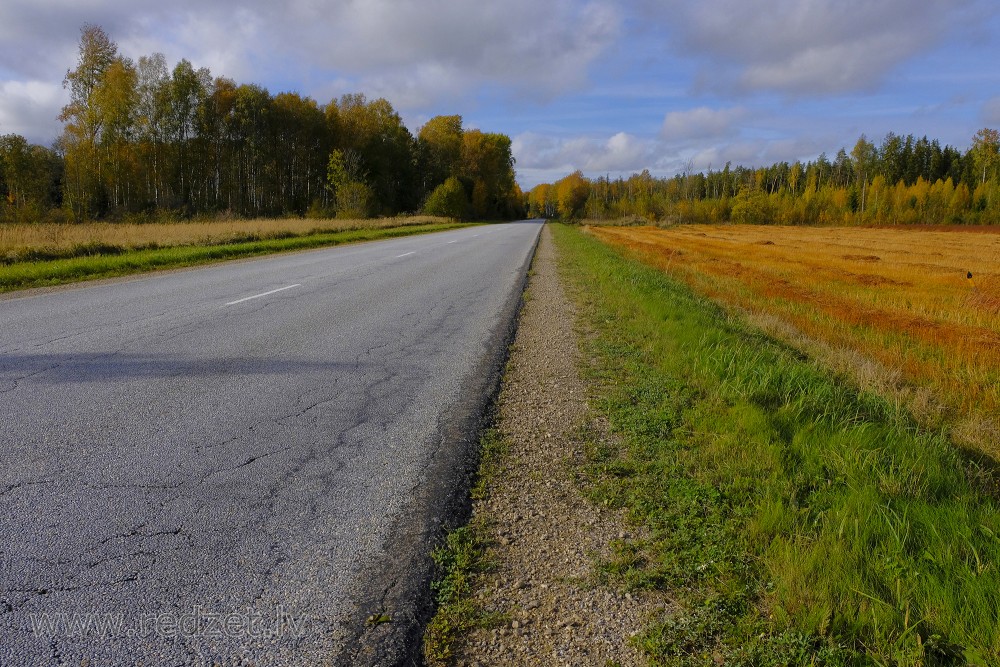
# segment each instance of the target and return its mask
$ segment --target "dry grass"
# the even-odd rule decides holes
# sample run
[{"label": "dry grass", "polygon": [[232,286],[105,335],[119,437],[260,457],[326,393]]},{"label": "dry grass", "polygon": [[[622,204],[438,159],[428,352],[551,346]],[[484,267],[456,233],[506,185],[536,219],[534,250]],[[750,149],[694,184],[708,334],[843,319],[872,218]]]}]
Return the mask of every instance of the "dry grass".
[{"label": "dry grass", "polygon": [[148,223],[113,223],[101,222],[78,224],[0,224],[0,258],[10,262],[40,251],[54,255],[69,255],[77,248],[92,246],[115,246],[125,249],[149,247],[170,247],[188,245],[211,245],[243,240],[305,235],[315,232],[348,231],[362,229],[380,229],[392,227],[448,222],[446,219],[427,216],[359,220],[317,219],[296,218]]},{"label": "dry grass", "polygon": [[904,229],[822,228],[755,226],[685,226],[671,229],[594,227],[590,229],[599,239],[631,249],[646,261],[684,280],[698,291],[749,313],[771,333],[818,356],[862,386],[905,403],[920,421],[931,426],[950,425],[956,440],[997,457],[1000,453],[997,426],[1000,403],[1000,229],[977,229],[977,233],[959,233],[967,228]]}]

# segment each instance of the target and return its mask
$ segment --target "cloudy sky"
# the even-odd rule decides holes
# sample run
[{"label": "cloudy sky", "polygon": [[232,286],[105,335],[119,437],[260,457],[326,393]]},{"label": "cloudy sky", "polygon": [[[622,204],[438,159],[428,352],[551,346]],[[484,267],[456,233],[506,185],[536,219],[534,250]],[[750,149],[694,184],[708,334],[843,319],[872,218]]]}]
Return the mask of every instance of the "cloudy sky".
[{"label": "cloudy sky", "polygon": [[75,61],[80,27],[88,22],[102,26],[128,57],[163,52],[171,66],[182,57],[217,74],[266,86],[273,93],[292,90],[325,102],[348,91],[389,98],[413,131],[433,115],[461,113],[467,126],[506,133],[513,138],[519,179],[525,188],[581,168],[588,176],[628,174],[645,168],[658,175],[733,164],[754,165],[814,157],[852,146],[862,132],[877,141],[887,133],[926,135],[965,149],[977,128],[1000,125],[1000,5],[993,0],[508,0],[248,0],[244,2],[189,0],[5,0],[0,6],[0,133],[16,133],[48,145],[61,131],[56,117],[67,96],[60,81]]}]

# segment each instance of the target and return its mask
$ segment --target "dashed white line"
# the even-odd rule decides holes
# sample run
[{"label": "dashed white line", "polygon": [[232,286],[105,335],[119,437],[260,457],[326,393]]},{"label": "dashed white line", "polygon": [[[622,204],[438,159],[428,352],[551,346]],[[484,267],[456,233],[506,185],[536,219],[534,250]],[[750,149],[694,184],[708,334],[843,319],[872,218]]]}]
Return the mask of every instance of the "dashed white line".
[{"label": "dashed white line", "polygon": [[397,257],[395,258],[400,258],[415,254],[415,250],[410,252],[395,256]]},{"label": "dashed white line", "polygon": [[250,296],[224,304],[227,306],[235,305],[243,302],[277,293],[297,287],[301,286],[301,284],[295,284]]},{"label": "dashed white line", "polygon": [[453,241],[448,241],[447,244],[453,244],[457,242],[457,240],[451,240]]}]

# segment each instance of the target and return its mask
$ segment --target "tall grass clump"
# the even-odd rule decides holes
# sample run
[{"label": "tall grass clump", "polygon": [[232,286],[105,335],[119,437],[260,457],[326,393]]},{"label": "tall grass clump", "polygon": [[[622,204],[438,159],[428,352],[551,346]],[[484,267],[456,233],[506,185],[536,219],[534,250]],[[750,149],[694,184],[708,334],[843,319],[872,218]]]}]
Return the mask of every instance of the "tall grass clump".
[{"label": "tall grass clump", "polygon": [[679,603],[637,639],[657,665],[1000,665],[1000,514],[990,473],[962,457],[943,433],[920,429],[904,409],[835,379],[817,363],[732,316],[662,272],[627,257],[575,228],[555,228],[564,274],[575,286],[582,313],[596,333],[587,343],[595,389],[593,404],[609,419],[614,441],[591,446],[591,490],[597,501],[626,509],[644,537],[615,543],[615,556],[601,565],[606,576],[633,588],[666,589]]}]

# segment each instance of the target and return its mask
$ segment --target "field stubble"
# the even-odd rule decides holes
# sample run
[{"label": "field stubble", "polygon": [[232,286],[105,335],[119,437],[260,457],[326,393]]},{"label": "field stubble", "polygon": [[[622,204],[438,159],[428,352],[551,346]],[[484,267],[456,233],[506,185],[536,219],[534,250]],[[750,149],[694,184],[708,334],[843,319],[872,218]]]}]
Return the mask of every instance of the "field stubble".
[{"label": "field stubble", "polygon": [[931,427],[949,426],[956,442],[996,458],[1000,452],[1000,312],[1000,230],[975,228],[978,233],[960,233],[968,228],[921,229],[881,228],[809,228],[764,226],[594,227],[589,230],[599,239],[634,251],[642,260],[680,278],[696,290],[745,313],[755,325],[818,358],[859,385],[905,405],[922,424]]},{"label": "field stubble", "polygon": [[156,247],[160,248],[190,245],[212,245],[323,233],[445,223],[448,219],[426,216],[356,220],[296,218],[213,220],[137,223],[101,222],[79,223],[0,224],[0,262],[9,263],[27,260],[69,257],[98,252],[102,249],[127,250]]}]

